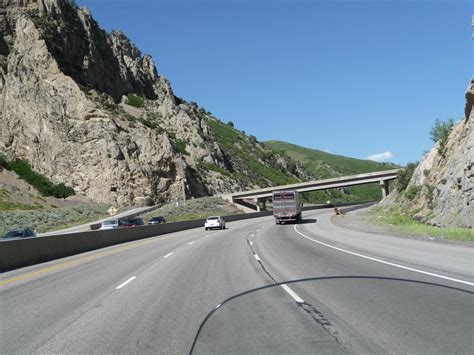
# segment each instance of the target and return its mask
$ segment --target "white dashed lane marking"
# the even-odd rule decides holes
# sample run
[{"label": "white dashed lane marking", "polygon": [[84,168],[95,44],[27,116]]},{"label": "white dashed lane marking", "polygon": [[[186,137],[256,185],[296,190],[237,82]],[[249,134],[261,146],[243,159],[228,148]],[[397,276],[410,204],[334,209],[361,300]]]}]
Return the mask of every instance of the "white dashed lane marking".
[{"label": "white dashed lane marking", "polygon": [[137,277],[135,276],[132,277],[123,283],[116,287],[117,290],[120,289],[132,281]]},{"label": "white dashed lane marking", "polygon": [[167,258],[175,253],[172,252],[164,256],[164,258]]},{"label": "white dashed lane marking", "polygon": [[284,290],[298,303],[304,303],[304,300],[299,297],[292,289],[285,284],[284,284],[282,285],[281,285]]}]

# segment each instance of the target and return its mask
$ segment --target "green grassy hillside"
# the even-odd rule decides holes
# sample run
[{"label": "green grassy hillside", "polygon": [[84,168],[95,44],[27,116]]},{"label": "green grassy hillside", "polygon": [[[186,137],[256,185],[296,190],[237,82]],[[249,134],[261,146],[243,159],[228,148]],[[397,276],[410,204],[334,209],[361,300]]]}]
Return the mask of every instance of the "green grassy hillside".
[{"label": "green grassy hillside", "polygon": [[234,128],[232,125],[226,124],[218,120],[208,119],[206,121],[216,142],[224,155],[225,165],[219,166],[204,162],[197,162],[197,169],[212,170],[233,178],[246,184],[256,184],[259,186],[272,186],[291,183],[299,181],[305,180],[306,175],[299,172],[294,161],[286,156],[280,156],[271,149],[266,147],[253,136]]},{"label": "green grassy hillside", "polygon": [[[399,166],[389,163],[379,163],[367,160],[356,159],[332,154],[317,150],[311,149],[288,143],[279,141],[267,141],[263,144],[277,153],[286,155],[299,163],[317,179],[323,179],[333,177],[357,174],[392,169]],[[332,190],[329,195],[323,192],[313,192],[306,195],[307,200],[322,202],[329,198],[347,201],[357,201],[381,199],[381,190],[377,183],[352,187],[347,189],[348,194],[344,194],[340,191]]]}]

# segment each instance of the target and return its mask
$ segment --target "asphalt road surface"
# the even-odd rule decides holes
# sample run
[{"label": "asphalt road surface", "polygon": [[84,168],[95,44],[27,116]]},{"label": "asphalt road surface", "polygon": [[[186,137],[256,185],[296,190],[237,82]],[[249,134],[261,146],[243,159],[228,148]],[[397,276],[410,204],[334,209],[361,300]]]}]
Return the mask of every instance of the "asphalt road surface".
[{"label": "asphalt road surface", "polygon": [[[188,354],[201,323],[209,312],[229,297],[251,289],[283,282],[288,284],[270,287],[232,299],[218,307],[202,328],[194,349],[195,354],[224,353],[248,354],[301,353],[377,353],[470,354],[474,348],[474,255],[473,248],[348,231],[330,224],[330,211],[305,212],[303,223],[298,225],[275,225],[271,217],[227,223],[228,230],[219,231],[189,230],[119,245],[0,274],[0,350],[1,354],[20,353],[143,353]],[[320,279],[293,283],[287,281],[305,278]],[[406,279],[414,281],[398,281],[393,279]]]}]

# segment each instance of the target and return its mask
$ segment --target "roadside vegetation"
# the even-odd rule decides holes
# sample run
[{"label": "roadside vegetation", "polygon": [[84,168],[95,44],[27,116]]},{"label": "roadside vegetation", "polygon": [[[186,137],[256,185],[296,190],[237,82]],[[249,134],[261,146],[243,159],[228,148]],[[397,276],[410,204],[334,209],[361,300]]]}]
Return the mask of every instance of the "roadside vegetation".
[{"label": "roadside vegetation", "polygon": [[[395,207],[388,207],[374,206],[369,211],[369,218],[375,223],[387,226],[394,232],[416,236],[420,236],[431,237],[441,239],[441,228],[437,226],[433,226],[414,220],[412,215],[407,211],[403,209]],[[444,238],[446,239],[466,241],[474,241],[474,229],[455,227],[445,227],[443,230]]]},{"label": "roadside vegetation", "polygon": [[0,169],[4,169],[13,171],[22,179],[38,190],[42,196],[53,196],[57,198],[65,198],[75,194],[74,190],[62,183],[56,185],[44,176],[34,171],[26,160],[18,159],[8,162],[3,155],[0,154]]},{"label": "roadside vegetation", "polygon": [[[380,224],[391,226],[396,232],[440,238],[442,232],[439,225],[442,221],[437,221],[435,211],[434,200],[435,186],[427,180],[422,184],[415,184],[410,182],[419,163],[409,163],[402,169],[398,171],[395,187],[398,194],[394,201],[396,206],[386,207],[375,207],[369,211],[373,221]],[[437,119],[434,124],[429,133],[433,142],[437,144],[437,149],[439,154],[444,157],[447,142],[454,125],[453,119],[448,119],[444,121]],[[474,241],[474,230],[467,228],[448,227],[443,229],[444,238],[469,241]],[[422,172],[426,178],[430,175],[430,170],[426,169]],[[432,223],[438,224],[438,226],[425,223],[428,219]]]},{"label": "roadside vegetation", "polygon": [[397,172],[396,189],[400,192],[401,192],[405,191],[409,183],[418,164],[418,162],[414,163],[409,163],[402,169]]},{"label": "roadside vegetation", "polygon": [[153,216],[161,216],[165,217],[166,221],[169,222],[181,221],[206,218],[211,215],[218,215],[223,216],[227,215],[244,213],[228,202],[218,197],[203,197],[201,198],[187,200],[185,205],[180,200],[180,204],[177,207],[176,203],[169,203],[164,205],[160,208],[148,213],[142,215],[146,224]]},{"label": "roadside vegetation", "polygon": [[450,118],[445,121],[440,120],[436,119],[435,123],[430,132],[431,139],[434,143],[438,143],[438,153],[444,157],[446,145],[449,135],[451,132],[454,125],[454,121]]},{"label": "roadside vegetation", "polygon": [[0,237],[3,237],[9,230],[29,227],[39,233],[62,229],[94,221],[107,216],[107,206],[101,206],[95,207],[84,205],[79,206],[47,209],[20,210],[10,211],[4,211],[0,213]]}]

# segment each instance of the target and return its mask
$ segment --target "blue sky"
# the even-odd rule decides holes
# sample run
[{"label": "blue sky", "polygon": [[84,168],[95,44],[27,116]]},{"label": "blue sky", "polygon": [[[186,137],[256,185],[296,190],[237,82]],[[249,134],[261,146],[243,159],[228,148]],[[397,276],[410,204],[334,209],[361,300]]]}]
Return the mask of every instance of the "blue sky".
[{"label": "blue sky", "polygon": [[120,29],[145,53],[153,56],[159,73],[169,79],[176,95],[198,103],[223,121],[233,121],[237,128],[254,135],[261,141],[276,139],[355,158],[362,158],[386,152],[386,160],[402,164],[420,159],[423,153],[431,147],[429,132],[435,119],[462,118],[464,106],[464,92],[473,70],[473,46],[471,23],[472,7],[470,1],[454,0],[413,1],[408,0],[326,1],[295,0],[291,1],[249,0],[156,1],[134,0],[77,0],[80,6],[87,6],[101,26],[107,30]]}]

